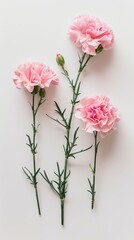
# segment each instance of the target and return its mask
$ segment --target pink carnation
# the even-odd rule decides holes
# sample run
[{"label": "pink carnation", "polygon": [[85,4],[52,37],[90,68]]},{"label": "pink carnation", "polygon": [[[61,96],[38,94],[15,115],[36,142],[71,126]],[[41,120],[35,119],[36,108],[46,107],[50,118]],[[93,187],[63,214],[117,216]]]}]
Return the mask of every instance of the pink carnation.
[{"label": "pink carnation", "polygon": [[31,63],[27,63],[23,65],[18,66],[17,70],[15,72],[15,76],[13,80],[17,88],[25,88],[30,92],[32,92],[34,88],[34,86],[38,86],[41,88],[49,87],[50,84],[57,85],[59,81],[59,80],[57,76],[53,70],[52,70],[47,66],[41,63],[35,62]]},{"label": "pink carnation", "polygon": [[103,137],[111,133],[116,129],[116,125],[117,123],[120,119],[118,115],[118,110],[110,103],[110,99],[104,96],[97,96],[93,98],[85,98],[81,100],[77,106],[76,113],[76,117],[83,120],[84,124],[84,130],[87,132],[93,133],[93,131],[96,131],[101,133],[99,134]]},{"label": "pink carnation", "polygon": [[77,47],[81,47],[83,52],[88,54],[91,55],[96,55],[96,52],[97,48],[101,46],[103,49],[107,50],[113,47],[114,39],[113,33],[111,29],[110,29],[108,25],[102,22],[97,18],[88,16],[89,15],[82,15],[75,18],[69,30],[69,34],[71,39],[75,44]]}]

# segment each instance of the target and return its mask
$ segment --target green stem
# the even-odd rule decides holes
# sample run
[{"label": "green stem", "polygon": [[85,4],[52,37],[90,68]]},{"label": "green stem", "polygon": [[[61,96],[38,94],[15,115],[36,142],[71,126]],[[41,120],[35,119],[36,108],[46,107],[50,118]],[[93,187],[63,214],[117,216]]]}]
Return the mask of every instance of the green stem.
[{"label": "green stem", "polygon": [[64,199],[61,199],[61,225],[64,226]]},{"label": "green stem", "polygon": [[64,167],[62,171],[61,171],[58,162],[57,165],[57,173],[54,174],[58,177],[58,181],[54,181],[53,179],[51,182],[44,170],[44,174],[45,175],[41,174],[42,176],[51,187],[58,195],[60,199],[61,205],[61,225],[64,225],[64,208],[66,195],[67,189],[67,184],[68,178],[70,174],[70,171],[68,171],[68,160],[70,156],[74,157],[75,154],[86,151],[87,150],[91,148],[88,148],[80,151],[74,152],[73,152],[71,156],[72,149],[76,146],[77,134],[79,128],[76,128],[75,132],[74,133],[73,140],[71,140],[70,134],[72,125],[72,121],[74,112],[75,106],[79,101],[77,100],[80,93],[80,84],[79,79],[82,72],[86,66],[86,65],[91,57],[92,56],[87,56],[87,59],[86,57],[86,53],[84,53],[81,59],[79,56],[79,67],[77,75],[75,81],[71,80],[67,70],[64,67],[64,65],[59,65],[62,67],[63,73],[63,74],[67,79],[72,89],[72,93],[71,106],[70,114],[68,118],[65,117],[65,114],[66,108],[62,111],[56,101],[55,103],[56,107],[56,111],[60,116],[63,122],[63,124],[57,119],[52,118],[53,120],[57,122],[65,128],[66,130],[65,139],[66,137],[66,145],[63,145],[64,151]]},{"label": "green stem", "polygon": [[37,206],[39,215],[41,215],[40,205],[39,201],[38,190],[36,185],[35,190],[36,198],[37,202]]},{"label": "green stem", "polygon": [[94,133],[94,161],[93,174],[93,178],[92,193],[91,208],[92,210],[94,208],[95,196],[95,184],[96,178],[95,180],[96,176],[96,170],[97,156],[98,146],[97,137],[98,133],[96,130]]},{"label": "green stem", "polygon": [[[83,66],[83,63],[86,56],[86,53],[84,53],[80,62],[80,64],[77,77],[75,83],[75,88],[77,86],[80,75],[85,67],[89,59],[88,58]],[[90,57],[91,56],[87,57],[90,58]],[[85,66],[84,67],[84,65],[85,65]]]},{"label": "green stem", "polygon": [[[66,147],[66,153],[65,158],[64,171],[64,177],[63,178],[65,182],[67,174],[68,161],[69,155],[68,155],[69,141],[68,141],[67,140]],[[70,138],[70,129],[67,129],[67,139],[69,140]],[[64,184],[63,191],[64,196],[62,197],[65,197],[65,186]]]},{"label": "green stem", "polygon": [[[65,70],[64,65],[62,68],[64,72],[64,73],[68,80],[71,85],[73,94],[71,103],[72,103],[71,111],[70,112],[70,116],[68,121],[68,125],[66,129],[66,137],[68,141],[66,142],[65,153],[65,158],[64,171],[64,175],[63,180],[66,181],[67,173],[68,164],[68,160],[70,153],[70,132],[72,124],[72,120],[74,112],[74,109],[77,102],[77,97],[78,99],[79,93],[78,84],[80,76],[85,67],[89,60],[91,56],[88,56],[88,57],[84,64],[84,62],[86,55],[84,52],[82,59],[81,59],[79,68],[78,73],[76,79],[74,84],[71,80],[70,80],[68,72]],[[62,225],[64,225],[64,201],[62,201],[61,208]],[[66,185],[64,185],[63,190],[63,196],[65,199],[66,189]]]},{"label": "green stem", "polygon": [[34,177],[33,186],[34,184],[36,198],[38,210],[39,215],[41,215],[41,213],[39,201],[38,190],[37,186],[36,169],[36,150],[34,150],[36,145],[36,131],[37,133],[36,124],[36,115],[37,111],[35,109],[35,95],[33,92],[32,97],[33,95],[32,100],[32,108],[33,124],[32,123],[33,131],[33,143],[32,147],[33,151],[32,150],[33,160],[33,167]]}]

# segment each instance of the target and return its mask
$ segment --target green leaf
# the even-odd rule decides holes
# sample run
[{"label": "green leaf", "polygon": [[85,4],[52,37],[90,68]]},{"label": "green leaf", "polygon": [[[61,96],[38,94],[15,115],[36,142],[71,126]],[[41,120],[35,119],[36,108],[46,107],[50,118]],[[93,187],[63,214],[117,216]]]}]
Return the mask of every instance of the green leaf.
[{"label": "green leaf", "polygon": [[26,137],[27,136],[29,143],[30,147],[32,144],[31,139],[29,135],[27,133]]},{"label": "green leaf", "polygon": [[40,167],[36,172],[34,176],[35,177],[36,177],[40,170]]},{"label": "green leaf", "polygon": [[88,177],[88,182],[90,186],[90,187],[92,191],[92,185],[90,179]]},{"label": "green leaf", "polygon": [[[33,181],[33,176],[31,172],[25,167],[26,168],[22,168],[23,171],[27,177],[27,179],[31,181],[32,183]],[[27,169],[28,173],[26,171]],[[31,175],[28,174],[29,172],[30,174]],[[26,170],[25,171],[25,169],[26,169]]]}]

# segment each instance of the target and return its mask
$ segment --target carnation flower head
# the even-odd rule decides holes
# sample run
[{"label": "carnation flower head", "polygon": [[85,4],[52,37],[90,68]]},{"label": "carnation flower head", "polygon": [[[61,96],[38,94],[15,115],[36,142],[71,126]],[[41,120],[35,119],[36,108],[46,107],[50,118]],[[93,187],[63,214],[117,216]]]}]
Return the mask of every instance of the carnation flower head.
[{"label": "carnation flower head", "polygon": [[83,129],[87,132],[92,133],[95,131],[100,132],[101,137],[104,137],[109,134],[113,132],[116,128],[117,121],[118,123],[120,119],[119,117],[117,108],[116,108],[110,103],[110,99],[104,96],[95,96],[97,97],[89,98],[83,98],[79,103],[77,106],[75,116],[80,119],[84,122],[84,126]]},{"label": "carnation flower head", "polygon": [[112,31],[109,27],[108,25],[103,22],[101,22],[98,18],[89,16],[87,15],[80,15],[75,18],[71,26],[70,25],[69,34],[70,38],[74,43],[77,47],[82,48],[82,50],[83,52],[93,56],[100,52],[104,49],[105,50],[107,50],[113,47],[114,40],[114,36]]},{"label": "carnation flower head", "polygon": [[47,66],[42,63],[36,62],[31,62],[33,63],[28,63],[21,65],[19,65],[15,72],[15,76],[13,80],[17,88],[26,88],[29,92],[33,92],[35,86],[37,86],[41,89],[43,89],[50,86],[50,84],[57,85],[59,81],[59,80],[56,74],[51,68]]}]

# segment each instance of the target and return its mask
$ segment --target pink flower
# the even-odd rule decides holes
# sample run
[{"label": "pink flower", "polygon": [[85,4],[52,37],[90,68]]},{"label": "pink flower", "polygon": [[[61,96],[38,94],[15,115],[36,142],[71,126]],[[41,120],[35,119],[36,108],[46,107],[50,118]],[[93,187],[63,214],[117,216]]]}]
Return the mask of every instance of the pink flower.
[{"label": "pink flower", "polygon": [[50,84],[57,85],[59,81],[58,77],[57,76],[53,70],[52,70],[47,66],[42,63],[34,62],[30,63],[27,63],[23,65],[18,66],[17,70],[15,72],[15,76],[13,80],[17,88],[25,88],[30,92],[32,92],[34,88],[34,86],[38,86],[41,88],[49,87]]},{"label": "pink flower", "polygon": [[87,132],[93,133],[93,131],[96,131],[101,133],[99,134],[103,137],[111,133],[116,129],[116,125],[117,123],[120,119],[118,115],[118,110],[110,103],[110,99],[104,96],[95,96],[97,97],[89,98],[83,98],[79,103],[77,106],[76,113],[76,117],[83,120],[84,124],[84,130]]},{"label": "pink flower", "polygon": [[113,33],[109,26],[102,22],[97,18],[88,16],[89,15],[82,15],[75,18],[69,30],[69,34],[71,39],[75,44],[77,47],[81,47],[83,52],[88,54],[91,55],[96,55],[97,49],[99,46],[101,49],[107,50],[113,47],[114,39]]}]

